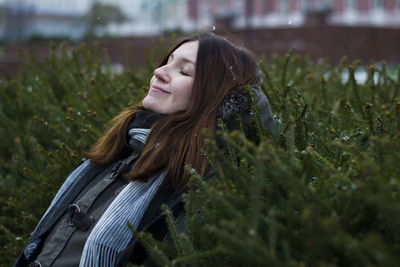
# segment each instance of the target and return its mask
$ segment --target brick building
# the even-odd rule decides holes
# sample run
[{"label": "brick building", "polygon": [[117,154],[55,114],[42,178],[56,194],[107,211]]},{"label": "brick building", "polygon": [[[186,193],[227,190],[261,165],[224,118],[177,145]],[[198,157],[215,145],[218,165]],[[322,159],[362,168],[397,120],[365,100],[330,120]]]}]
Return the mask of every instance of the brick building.
[{"label": "brick building", "polygon": [[322,15],[326,18],[325,23],[333,25],[345,25],[358,26],[362,25],[388,27],[400,27],[400,0],[187,0],[188,4],[188,13],[189,17],[197,27],[205,27],[217,19],[228,20],[233,28],[242,28],[247,26],[251,26],[255,28],[276,27],[296,27],[305,25],[308,21],[306,16],[313,15]]}]

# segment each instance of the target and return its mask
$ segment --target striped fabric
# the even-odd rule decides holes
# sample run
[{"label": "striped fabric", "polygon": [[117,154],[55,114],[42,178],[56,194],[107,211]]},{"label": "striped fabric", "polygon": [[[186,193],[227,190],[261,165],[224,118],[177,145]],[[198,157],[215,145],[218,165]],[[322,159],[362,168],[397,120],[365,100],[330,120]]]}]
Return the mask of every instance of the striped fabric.
[{"label": "striped fabric", "polygon": [[[137,181],[129,183],[118,195],[110,205],[95,226],[86,241],[81,259],[80,266],[116,266],[119,254],[126,249],[133,237],[132,233],[128,227],[127,222],[136,228],[149,204],[158,188],[162,183],[168,171],[165,170],[153,176],[145,182]],[[130,145],[133,139],[145,143],[149,129],[136,129],[128,131],[131,138]]]},{"label": "striped fabric", "polygon": [[[142,150],[142,146],[145,142],[147,138],[148,132],[149,134],[150,129],[144,128],[131,128],[128,133],[131,137],[130,141],[129,142],[129,146],[135,151],[140,151]],[[133,135],[136,138],[132,138]]]},{"label": "striped fabric", "polygon": [[[147,138],[147,136],[150,131],[150,129],[144,128],[132,128],[134,129],[130,129],[129,132],[128,132],[131,137],[130,144],[134,142],[136,140],[140,141],[143,145],[144,144]],[[134,139],[133,137],[134,135]]]}]

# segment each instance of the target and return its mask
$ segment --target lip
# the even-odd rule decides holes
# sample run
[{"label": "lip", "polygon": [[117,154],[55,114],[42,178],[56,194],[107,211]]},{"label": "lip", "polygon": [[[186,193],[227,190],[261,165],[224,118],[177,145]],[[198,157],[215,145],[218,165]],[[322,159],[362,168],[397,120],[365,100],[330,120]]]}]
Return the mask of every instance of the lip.
[{"label": "lip", "polygon": [[169,92],[165,90],[161,87],[156,85],[152,85],[150,88],[150,90],[158,93],[168,93],[169,95]]}]

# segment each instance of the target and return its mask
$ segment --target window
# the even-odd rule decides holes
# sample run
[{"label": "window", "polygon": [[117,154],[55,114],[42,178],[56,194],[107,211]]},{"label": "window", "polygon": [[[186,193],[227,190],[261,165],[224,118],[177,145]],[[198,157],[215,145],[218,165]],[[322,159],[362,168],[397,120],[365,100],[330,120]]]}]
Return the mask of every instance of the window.
[{"label": "window", "polygon": [[280,14],[284,14],[288,13],[288,4],[287,0],[280,0],[278,3],[278,11]]},{"label": "window", "polygon": [[381,10],[383,7],[383,1],[381,0],[372,0],[372,9],[375,10]]}]

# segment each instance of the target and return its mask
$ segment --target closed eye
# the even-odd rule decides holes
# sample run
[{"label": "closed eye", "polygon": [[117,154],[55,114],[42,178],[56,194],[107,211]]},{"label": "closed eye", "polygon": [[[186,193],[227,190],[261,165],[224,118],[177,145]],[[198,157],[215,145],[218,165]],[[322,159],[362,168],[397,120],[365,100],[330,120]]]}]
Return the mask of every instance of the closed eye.
[{"label": "closed eye", "polygon": [[180,72],[180,73],[185,76],[189,76],[191,75],[183,71]]}]

